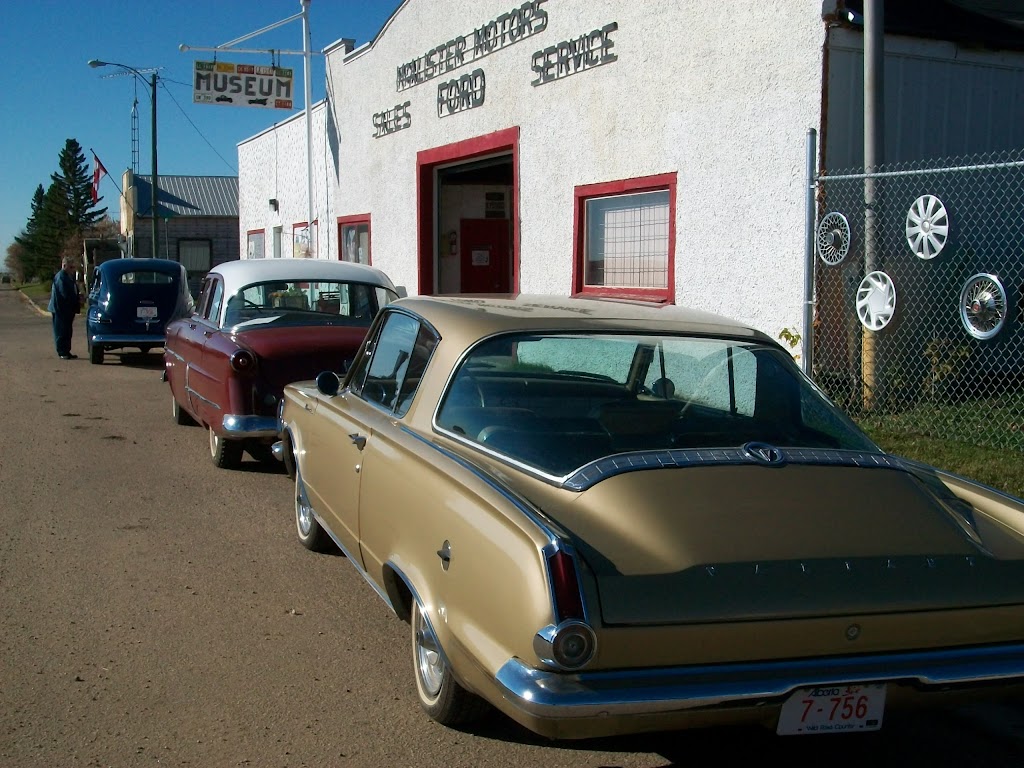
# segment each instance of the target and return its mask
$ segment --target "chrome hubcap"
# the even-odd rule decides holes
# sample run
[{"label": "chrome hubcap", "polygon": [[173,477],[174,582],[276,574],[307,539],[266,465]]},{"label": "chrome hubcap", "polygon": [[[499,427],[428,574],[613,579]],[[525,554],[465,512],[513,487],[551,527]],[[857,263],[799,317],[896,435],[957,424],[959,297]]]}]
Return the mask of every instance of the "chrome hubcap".
[{"label": "chrome hubcap", "polygon": [[301,535],[307,536],[311,530],[313,517],[312,509],[308,502],[301,480],[297,476],[296,485],[296,493],[295,504],[297,524]]},{"label": "chrome hubcap", "polygon": [[440,693],[444,669],[444,664],[438,649],[436,641],[424,618],[418,605],[415,610],[415,639],[418,674],[425,693],[431,698],[435,697]]}]

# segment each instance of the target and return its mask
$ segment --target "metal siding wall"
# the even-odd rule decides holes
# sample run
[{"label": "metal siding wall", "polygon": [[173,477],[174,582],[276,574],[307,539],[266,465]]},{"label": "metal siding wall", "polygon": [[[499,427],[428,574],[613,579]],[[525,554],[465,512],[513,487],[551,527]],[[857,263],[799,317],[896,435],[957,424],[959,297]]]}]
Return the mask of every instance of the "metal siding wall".
[{"label": "metal siding wall", "polygon": [[[948,43],[886,38],[884,84],[885,106],[885,162],[893,163],[1004,151],[1024,146],[1024,103],[1017,93],[1024,91],[1024,54],[965,52]],[[833,30],[829,45],[829,66],[825,166],[830,170],[862,168],[863,162],[863,60],[860,35]]]}]

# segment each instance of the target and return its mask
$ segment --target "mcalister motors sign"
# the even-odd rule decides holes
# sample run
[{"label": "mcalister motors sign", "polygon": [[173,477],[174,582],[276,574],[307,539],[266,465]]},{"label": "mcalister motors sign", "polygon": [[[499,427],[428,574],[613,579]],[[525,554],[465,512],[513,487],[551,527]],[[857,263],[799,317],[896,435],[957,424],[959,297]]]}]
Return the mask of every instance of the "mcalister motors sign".
[{"label": "mcalister motors sign", "polygon": [[293,110],[293,70],[289,68],[235,64],[224,62],[194,61],[194,102],[219,105]]}]

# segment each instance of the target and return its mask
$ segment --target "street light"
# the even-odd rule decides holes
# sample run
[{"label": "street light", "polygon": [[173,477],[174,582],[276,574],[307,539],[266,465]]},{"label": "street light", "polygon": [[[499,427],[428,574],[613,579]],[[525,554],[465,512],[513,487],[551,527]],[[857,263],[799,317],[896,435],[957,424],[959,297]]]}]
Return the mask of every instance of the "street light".
[{"label": "street light", "polygon": [[87,62],[90,67],[114,66],[133,73],[149,86],[151,93],[151,164],[152,168],[151,199],[152,234],[152,257],[157,259],[159,246],[158,233],[158,210],[157,206],[158,192],[157,120],[157,72],[151,72],[149,80],[136,68],[122,64],[93,59]]}]

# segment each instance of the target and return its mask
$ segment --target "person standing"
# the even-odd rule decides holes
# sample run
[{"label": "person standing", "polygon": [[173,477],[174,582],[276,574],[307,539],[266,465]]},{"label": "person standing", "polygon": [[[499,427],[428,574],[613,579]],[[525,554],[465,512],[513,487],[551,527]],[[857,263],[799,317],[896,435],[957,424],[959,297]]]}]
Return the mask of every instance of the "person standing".
[{"label": "person standing", "polygon": [[64,257],[60,268],[52,282],[51,293],[48,309],[52,316],[54,340],[58,356],[62,359],[76,359],[77,355],[71,353],[71,344],[74,318],[79,313],[81,306],[80,295],[74,275],[75,261],[70,257]]}]

